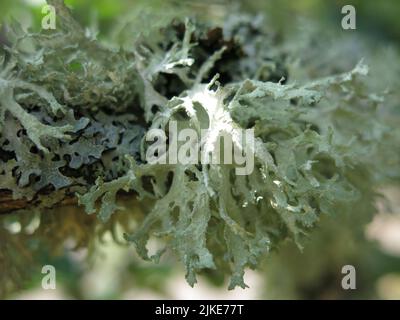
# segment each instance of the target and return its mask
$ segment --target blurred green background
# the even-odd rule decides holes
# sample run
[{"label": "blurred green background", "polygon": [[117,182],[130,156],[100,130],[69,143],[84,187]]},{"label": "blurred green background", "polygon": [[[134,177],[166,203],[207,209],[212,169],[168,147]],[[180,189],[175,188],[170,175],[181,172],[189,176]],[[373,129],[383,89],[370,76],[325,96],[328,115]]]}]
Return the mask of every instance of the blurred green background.
[{"label": "blurred green background", "polygon": [[[390,41],[400,40],[400,5],[397,0],[374,1],[370,0],[331,0],[327,1],[321,0],[286,0],[274,1],[268,0],[260,1],[252,0],[248,1],[210,0],[202,1],[180,0],[66,0],[65,2],[73,8],[77,18],[85,25],[91,25],[94,19],[98,19],[99,27],[101,31],[106,33],[109,28],[115,25],[117,18],[120,22],[130,16],[134,16],[138,10],[146,9],[161,13],[170,12],[179,8],[190,13],[209,14],[216,14],[210,8],[218,8],[223,11],[226,7],[239,6],[252,13],[268,13],[269,18],[272,19],[274,27],[281,28],[289,27],[294,16],[302,16],[308,19],[314,19],[326,26],[333,23],[337,23],[341,18],[341,8],[348,3],[357,8],[357,29],[370,37]],[[8,17],[13,17],[27,24],[33,24],[37,26],[41,18],[41,7],[46,0],[2,0],[0,6],[0,21]]]}]

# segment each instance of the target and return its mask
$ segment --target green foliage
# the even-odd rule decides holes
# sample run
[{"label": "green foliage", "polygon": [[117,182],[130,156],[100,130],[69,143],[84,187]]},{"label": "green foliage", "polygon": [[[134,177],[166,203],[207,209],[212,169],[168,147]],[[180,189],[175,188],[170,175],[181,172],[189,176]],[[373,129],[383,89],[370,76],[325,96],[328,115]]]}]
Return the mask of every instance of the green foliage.
[{"label": "green foliage", "polygon": [[[134,244],[140,257],[157,262],[165,251],[172,250],[185,265],[188,284],[195,285],[197,273],[214,268],[232,277],[228,288],[246,287],[243,278],[245,267],[257,268],[262,258],[290,238],[302,249],[304,239],[316,226],[322,215],[334,216],[338,209],[352,207],[367,196],[371,199],[368,209],[373,208],[372,199],[379,184],[399,173],[399,154],[392,149],[398,146],[400,135],[395,123],[388,121],[381,111],[384,106],[384,92],[375,92],[369,83],[368,67],[362,60],[350,71],[333,74],[330,69],[327,77],[314,77],[293,62],[298,52],[267,31],[262,19],[236,14],[226,18],[221,28],[208,23],[176,19],[161,30],[149,30],[148,34],[137,37],[133,47],[126,49],[112,49],[98,41],[95,34],[86,31],[76,22],[60,0],[51,0],[58,10],[57,31],[25,32],[14,26],[9,34],[12,45],[1,52],[0,91],[0,188],[12,194],[14,199],[35,199],[34,207],[49,208],[68,195],[76,194],[88,214],[97,212],[104,226],[112,227],[119,218],[114,212],[121,208],[116,202],[118,193],[132,191],[140,201],[144,214],[128,217],[139,223],[133,232],[126,224],[126,240]],[[170,121],[176,121],[179,128],[208,129],[210,134],[202,147],[209,152],[218,153],[217,138],[227,134],[241,151],[247,148],[239,138],[241,129],[254,128],[255,146],[249,151],[255,162],[254,172],[246,176],[235,175],[238,165],[202,164],[149,164],[144,155],[149,145],[143,137],[148,129],[167,129]],[[92,236],[98,235],[99,223],[91,219],[86,225],[80,212],[73,215],[79,235],[71,235],[79,243],[88,244]],[[161,237],[163,247],[154,253],[148,253],[148,240]],[[23,233],[17,237],[54,241],[51,237],[35,232],[29,236]],[[9,253],[0,253],[0,268],[9,268]],[[54,227],[63,229],[65,222],[60,217]],[[56,244],[62,244],[65,234],[58,233]],[[0,231],[2,237],[13,238],[6,229]],[[297,81],[291,81],[292,71]]]}]

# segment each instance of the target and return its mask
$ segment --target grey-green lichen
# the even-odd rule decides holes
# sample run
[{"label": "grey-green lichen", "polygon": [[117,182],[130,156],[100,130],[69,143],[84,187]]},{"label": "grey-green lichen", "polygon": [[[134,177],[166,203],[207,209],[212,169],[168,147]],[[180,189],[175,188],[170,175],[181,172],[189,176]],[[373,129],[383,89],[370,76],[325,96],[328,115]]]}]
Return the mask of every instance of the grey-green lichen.
[{"label": "grey-green lichen", "polygon": [[[229,288],[246,287],[243,277],[246,267],[256,268],[262,258],[290,238],[301,248],[305,237],[316,227],[322,214],[333,216],[343,207],[350,208],[366,194],[374,196],[375,187],[393,175],[399,167],[398,153],[399,133],[397,128],[380,113],[385,104],[383,94],[375,94],[367,84],[369,77],[367,63],[361,61],[349,71],[321,78],[290,82],[291,54],[264,29],[261,20],[239,15],[230,17],[222,28],[211,26],[188,19],[174,21],[163,29],[138,40],[132,50],[116,50],[107,48],[77,24],[61,1],[52,0],[60,17],[58,30],[31,34],[14,28],[10,33],[11,47],[4,47],[1,53],[0,92],[0,188],[11,192],[14,199],[43,197],[43,192],[77,193],[79,200],[89,214],[97,211],[104,224],[115,216],[117,195],[121,191],[131,191],[144,205],[144,218],[137,217],[138,227],[125,237],[143,258],[157,261],[166,250],[172,250],[185,265],[188,284],[195,285],[197,272],[214,268],[231,276]],[[235,140],[240,129],[254,128],[255,144],[251,152],[255,162],[254,172],[243,177],[235,174],[236,165],[200,164],[151,164],[146,161],[145,152],[149,146],[143,137],[148,129],[167,129],[171,120],[178,122],[180,128],[208,129],[214,136],[204,144],[211,152],[216,151],[215,138],[226,133]],[[151,255],[147,248],[148,240],[154,237],[161,238],[165,246]],[[381,141],[388,142],[383,149]],[[384,165],[376,159],[384,159]]]}]

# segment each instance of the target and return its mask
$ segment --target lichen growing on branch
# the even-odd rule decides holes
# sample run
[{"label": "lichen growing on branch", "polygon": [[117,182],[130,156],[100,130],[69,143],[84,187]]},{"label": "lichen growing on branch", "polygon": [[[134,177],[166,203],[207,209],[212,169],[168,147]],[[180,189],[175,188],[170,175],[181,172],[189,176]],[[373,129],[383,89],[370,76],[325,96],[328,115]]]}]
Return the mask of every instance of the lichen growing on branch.
[{"label": "lichen growing on branch", "polygon": [[[196,275],[204,270],[216,269],[231,277],[229,288],[246,286],[243,277],[246,268],[257,268],[261,259],[287,239],[292,239],[301,249],[307,235],[316,227],[322,215],[334,216],[341,207],[349,208],[366,195],[374,196],[377,185],[392,177],[399,166],[399,155],[392,150],[399,143],[399,130],[380,113],[386,102],[383,93],[370,91],[367,61],[360,61],[352,70],[323,77],[292,82],[290,71],[294,60],[287,46],[265,29],[262,20],[234,13],[222,27],[192,19],[175,19],[161,30],[155,30],[137,39],[132,49],[110,49],[79,25],[60,0],[47,1],[56,7],[59,18],[57,30],[37,33],[24,32],[15,25],[9,32],[10,46],[2,47],[0,60],[0,190],[12,195],[13,200],[28,199],[30,208],[45,212],[67,197],[77,197],[88,215],[97,212],[101,221],[112,228],[121,207],[116,201],[121,193],[137,198],[142,205],[143,214],[130,216],[138,225],[126,231],[125,240],[133,244],[141,257],[158,261],[166,250],[173,251],[186,268],[186,279],[190,285],[196,284]],[[235,175],[238,164],[154,164],[147,161],[145,155],[150,146],[144,135],[151,129],[167,130],[172,120],[182,129],[208,129],[211,133],[204,145],[209,152],[217,152],[217,137],[229,135],[241,150],[246,148],[237,137],[240,130],[254,129],[254,148],[249,151],[254,159],[254,169],[249,175]],[[41,233],[11,235],[5,227],[0,230],[0,237],[47,240]],[[148,240],[155,237],[160,238],[164,246],[155,253],[148,253]],[[9,251],[0,250],[0,269],[8,269]],[[95,219],[80,226],[96,237]],[[53,228],[61,228],[65,222],[61,216]],[[86,219],[74,217],[74,222]]]}]

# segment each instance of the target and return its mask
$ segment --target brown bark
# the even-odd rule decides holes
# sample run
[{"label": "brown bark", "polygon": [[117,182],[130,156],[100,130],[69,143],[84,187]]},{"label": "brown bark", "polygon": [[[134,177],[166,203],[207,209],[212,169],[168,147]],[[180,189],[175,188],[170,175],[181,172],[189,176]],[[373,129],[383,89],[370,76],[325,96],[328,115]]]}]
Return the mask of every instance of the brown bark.
[{"label": "brown bark", "polygon": [[[6,214],[11,213],[17,210],[26,209],[33,207],[38,204],[40,200],[36,197],[31,200],[24,199],[20,199],[14,200],[12,197],[12,193],[6,190],[0,190],[0,214]],[[76,196],[70,195],[65,195],[65,197],[54,205],[60,206],[71,205],[77,205],[77,200]]]},{"label": "brown bark", "polygon": [[[37,207],[41,202],[43,198],[35,197],[31,200],[25,199],[18,199],[16,200],[12,198],[12,193],[7,190],[0,190],[0,215],[10,214],[18,210],[24,209],[28,209]],[[69,192],[66,190],[65,196],[51,206],[51,208],[57,207],[68,206],[73,205],[78,206],[78,200],[74,193]],[[130,192],[121,191],[118,194],[118,201],[124,202],[128,202],[137,195],[132,191]],[[52,197],[52,192],[42,192],[40,196]]]}]

